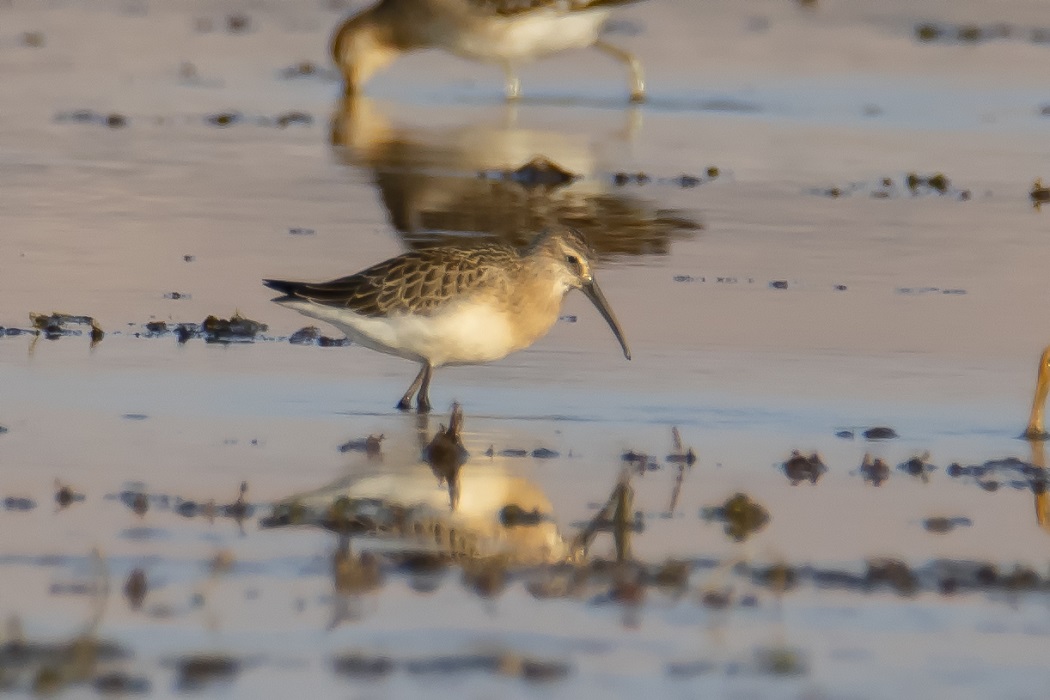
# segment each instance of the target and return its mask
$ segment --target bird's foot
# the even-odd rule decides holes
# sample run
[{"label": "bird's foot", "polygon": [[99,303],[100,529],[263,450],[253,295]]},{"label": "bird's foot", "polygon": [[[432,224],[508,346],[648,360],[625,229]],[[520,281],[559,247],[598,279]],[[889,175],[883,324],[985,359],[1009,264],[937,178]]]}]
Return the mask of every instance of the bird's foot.
[{"label": "bird's foot", "polygon": [[398,410],[403,411],[407,411],[411,410],[412,406],[411,401],[406,398],[402,398],[395,407]]}]

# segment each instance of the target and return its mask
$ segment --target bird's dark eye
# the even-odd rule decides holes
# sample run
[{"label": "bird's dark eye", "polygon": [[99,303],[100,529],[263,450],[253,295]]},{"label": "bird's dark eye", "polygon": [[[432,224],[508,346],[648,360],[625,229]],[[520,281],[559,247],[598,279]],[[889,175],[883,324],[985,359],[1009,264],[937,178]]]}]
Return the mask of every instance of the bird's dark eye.
[{"label": "bird's dark eye", "polygon": [[570,254],[565,257],[566,262],[575,267],[579,266],[579,262],[580,262],[578,257]]}]

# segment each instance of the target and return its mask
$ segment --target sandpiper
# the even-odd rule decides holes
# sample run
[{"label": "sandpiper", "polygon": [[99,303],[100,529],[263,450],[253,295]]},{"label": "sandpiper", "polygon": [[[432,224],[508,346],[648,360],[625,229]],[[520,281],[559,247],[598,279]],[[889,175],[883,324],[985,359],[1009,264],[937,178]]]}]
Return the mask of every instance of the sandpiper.
[{"label": "sandpiper", "polygon": [[512,101],[521,95],[517,69],[521,64],[569,49],[594,47],[625,63],[629,70],[632,102],[645,101],[645,87],[640,63],[634,55],[599,38],[601,31],[614,6],[626,4],[637,0],[380,0],[375,5],[346,20],[336,29],[331,44],[332,57],[343,74],[346,94],[356,93],[373,74],[403,53],[419,49],[438,48],[468,59],[497,64],[503,68],[506,78],[506,97]]},{"label": "sandpiper", "polygon": [[571,289],[579,289],[592,301],[611,328],[628,360],[631,356],[621,328],[592,274],[590,249],[575,229],[549,228],[522,251],[506,244],[490,243],[470,247],[442,246],[409,252],[347,277],[321,283],[264,280],[265,285],[284,294],[273,301],[335,326],[355,342],[368,348],[419,362],[421,369],[396,407],[407,411],[416,392],[418,412],[430,411],[429,386],[433,369],[445,365],[465,365],[491,362],[528,346],[547,333],[557,319],[563,298]]},{"label": "sandpiper", "polygon": [[1030,440],[1047,440],[1050,436],[1046,431],[1044,415],[1047,396],[1050,391],[1050,345],[1043,350],[1040,358],[1035,391],[1028,424],[1020,437]]}]

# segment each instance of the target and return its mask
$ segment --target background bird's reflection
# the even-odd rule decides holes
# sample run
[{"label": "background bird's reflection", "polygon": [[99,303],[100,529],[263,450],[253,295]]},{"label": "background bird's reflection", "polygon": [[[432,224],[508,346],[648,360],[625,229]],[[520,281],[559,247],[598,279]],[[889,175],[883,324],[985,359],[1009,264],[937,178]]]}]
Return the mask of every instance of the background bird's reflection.
[{"label": "background bird's reflection", "polygon": [[702,224],[689,212],[657,207],[655,203],[614,187],[612,175],[603,168],[601,153],[607,147],[624,146],[637,128],[637,114],[626,113],[627,125],[621,133],[595,135],[518,127],[514,107],[508,107],[501,125],[478,123],[455,127],[397,126],[371,100],[361,97],[343,99],[338,105],[331,127],[331,144],[338,160],[351,168],[365,170],[376,187],[393,226],[409,248],[494,237],[521,247],[543,228],[559,222],[581,230],[599,257],[668,254],[673,240],[693,238]]}]

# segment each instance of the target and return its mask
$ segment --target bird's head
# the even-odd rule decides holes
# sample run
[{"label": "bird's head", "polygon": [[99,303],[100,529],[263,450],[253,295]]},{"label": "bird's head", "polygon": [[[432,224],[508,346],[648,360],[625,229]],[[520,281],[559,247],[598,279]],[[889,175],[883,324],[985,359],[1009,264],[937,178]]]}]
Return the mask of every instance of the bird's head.
[{"label": "bird's head", "polygon": [[580,289],[596,307],[610,327],[622,348],[625,358],[631,359],[631,354],[622,330],[609,304],[597,283],[592,270],[593,253],[580,233],[572,228],[565,227],[547,230],[539,236],[533,245],[533,249],[542,251],[550,260],[557,284],[563,287],[566,292],[572,289]]}]

